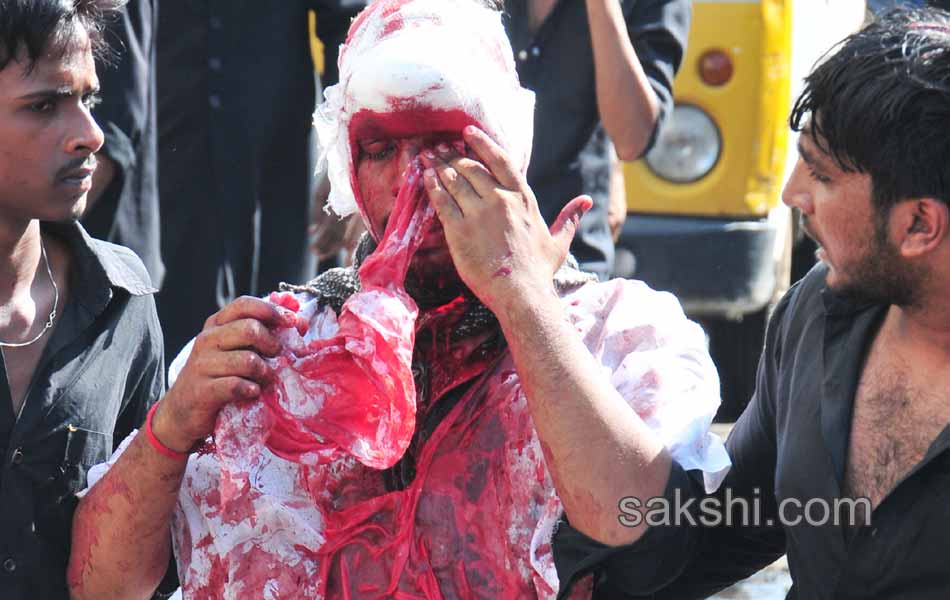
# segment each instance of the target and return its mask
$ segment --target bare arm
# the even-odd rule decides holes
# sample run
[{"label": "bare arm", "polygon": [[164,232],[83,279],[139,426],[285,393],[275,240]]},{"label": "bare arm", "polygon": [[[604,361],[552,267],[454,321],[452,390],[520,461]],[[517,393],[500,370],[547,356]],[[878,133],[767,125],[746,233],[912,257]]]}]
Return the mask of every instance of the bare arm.
[{"label": "bare arm", "polygon": [[177,499],[177,495],[186,463],[164,457],[151,448],[143,435],[138,435],[103,479],[90,490],[80,503],[74,516],[73,544],[68,573],[71,597],[75,599],[149,598],[160,582],[168,565],[170,554],[169,520]]},{"label": "bare arm", "polygon": [[422,156],[428,167],[425,180],[429,195],[438,212],[456,266],[465,283],[497,315],[510,347],[557,490],[573,527],[597,540],[614,546],[631,542],[643,535],[645,527],[626,528],[619,523],[617,504],[623,496],[653,497],[663,495],[672,461],[663,447],[636,414],[600,374],[602,369],[567,322],[552,284],[554,272],[563,261],[581,215],[590,207],[590,199],[582,196],[569,202],[549,232],[540,215],[535,199],[523,176],[512,169],[506,154],[481,132],[468,128],[464,137],[482,161],[458,157],[450,150],[441,157]]},{"label": "bare arm", "polygon": [[629,36],[619,0],[585,0],[593,47],[597,103],[601,119],[608,134],[615,144],[617,155],[624,160],[634,160],[640,156],[651,138],[660,110],[659,102],[642,67]]},{"label": "bare arm", "polygon": [[618,160],[616,156],[611,156],[611,171],[609,193],[609,199],[607,220],[611,235],[615,243],[619,240],[627,215],[627,201],[625,183],[625,175],[623,169],[623,164]]},{"label": "bare arm", "polygon": [[[73,545],[68,572],[71,597],[75,599],[150,599],[161,580],[169,560],[170,544],[169,521],[175,505],[186,462],[162,455],[151,446],[144,433],[136,437],[114,465],[80,502],[73,522]],[[296,315],[256,298],[240,298],[208,319],[178,380],[161,401],[153,419],[153,431],[158,440],[173,451],[185,453],[212,431],[219,409],[229,402],[255,399],[271,374],[261,355],[272,356],[279,350],[279,343],[268,327],[296,325]]]},{"label": "bare arm", "polygon": [[513,295],[512,300],[498,315],[529,403],[533,420],[545,452],[545,459],[570,522],[576,529],[605,544],[618,545],[633,542],[645,532],[645,524],[632,528],[619,525],[617,507],[621,498],[628,496],[647,498],[663,495],[671,467],[671,459],[662,445],[627,403],[602,375],[602,368],[564,317],[559,300],[547,289]]}]

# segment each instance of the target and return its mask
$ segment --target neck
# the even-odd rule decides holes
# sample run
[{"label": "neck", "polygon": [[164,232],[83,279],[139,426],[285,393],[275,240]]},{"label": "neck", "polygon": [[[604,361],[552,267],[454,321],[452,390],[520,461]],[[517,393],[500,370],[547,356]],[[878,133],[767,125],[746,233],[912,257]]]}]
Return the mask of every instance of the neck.
[{"label": "neck", "polygon": [[468,292],[452,264],[422,265],[414,264],[407,274],[404,284],[405,290],[413,299],[421,310],[427,310],[443,306]]},{"label": "neck", "polygon": [[0,304],[6,303],[19,293],[28,293],[42,260],[40,224],[38,220],[30,220],[17,227],[0,227]]},{"label": "neck", "polygon": [[[931,293],[912,306],[900,307],[892,305],[888,319],[892,324],[891,328],[897,339],[902,343],[945,361],[950,359],[950,305],[944,299],[939,299]],[[950,294],[950,288],[941,293]]]}]

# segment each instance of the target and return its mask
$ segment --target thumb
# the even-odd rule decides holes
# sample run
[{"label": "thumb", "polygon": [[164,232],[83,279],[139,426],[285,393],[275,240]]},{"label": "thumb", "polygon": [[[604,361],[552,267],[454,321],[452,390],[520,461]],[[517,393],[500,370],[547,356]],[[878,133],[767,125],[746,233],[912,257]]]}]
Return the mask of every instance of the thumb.
[{"label": "thumb", "polygon": [[550,228],[550,232],[563,256],[567,256],[572,241],[582,217],[592,206],[593,202],[589,195],[581,195],[568,202],[560,212]]}]

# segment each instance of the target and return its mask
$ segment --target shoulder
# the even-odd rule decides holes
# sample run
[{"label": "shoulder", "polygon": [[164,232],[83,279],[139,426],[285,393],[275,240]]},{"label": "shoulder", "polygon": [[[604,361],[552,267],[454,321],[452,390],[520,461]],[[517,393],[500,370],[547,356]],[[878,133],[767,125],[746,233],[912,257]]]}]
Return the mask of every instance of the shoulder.
[{"label": "shoulder", "polygon": [[92,238],[88,238],[90,247],[97,257],[108,278],[111,285],[125,289],[134,296],[150,295],[157,291],[141,259],[131,250],[123,246]]},{"label": "shoulder", "polygon": [[157,290],[152,284],[149,274],[140,258],[131,250],[123,246],[92,238],[88,238],[89,247],[99,263],[111,288],[125,291],[128,295],[120,295],[121,316],[114,325],[131,338],[142,339],[138,351],[151,358],[163,356],[163,339],[155,303],[154,294]]},{"label": "shoulder", "polygon": [[617,278],[606,282],[592,282],[578,287],[563,295],[563,299],[571,306],[582,306],[590,311],[605,314],[630,311],[642,314],[646,312],[668,316],[674,318],[686,318],[681,305],[673,294],[652,289],[648,284],[639,280]]},{"label": "shoulder", "polygon": [[570,319],[581,329],[599,328],[605,335],[616,335],[635,330],[640,338],[647,334],[658,346],[672,343],[705,346],[705,337],[701,327],[687,318],[678,299],[671,293],[654,290],[642,281],[617,278],[607,282],[586,284],[563,296],[563,300]]}]

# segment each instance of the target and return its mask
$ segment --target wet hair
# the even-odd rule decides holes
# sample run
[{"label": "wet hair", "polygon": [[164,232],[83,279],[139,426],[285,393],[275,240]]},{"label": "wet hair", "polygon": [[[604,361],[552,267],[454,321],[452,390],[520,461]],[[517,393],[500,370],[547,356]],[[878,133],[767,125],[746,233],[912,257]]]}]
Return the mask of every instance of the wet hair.
[{"label": "wet hair", "polygon": [[888,216],[891,207],[903,199],[929,197],[950,203],[950,41],[950,13],[934,8],[912,9],[900,9],[883,14],[861,31],[850,36],[834,48],[805,80],[804,88],[791,113],[790,124],[794,131],[806,130],[821,150],[833,158],[842,171],[870,174],[873,201],[879,216]]},{"label": "wet hair", "polygon": [[89,36],[94,54],[98,57],[107,57],[107,48],[102,35],[104,27],[109,19],[114,17],[127,0],[0,0],[0,70],[5,69],[11,60],[19,60],[22,52],[28,73],[45,53],[52,52],[54,56],[64,54],[68,51],[77,27],[82,27]]}]

